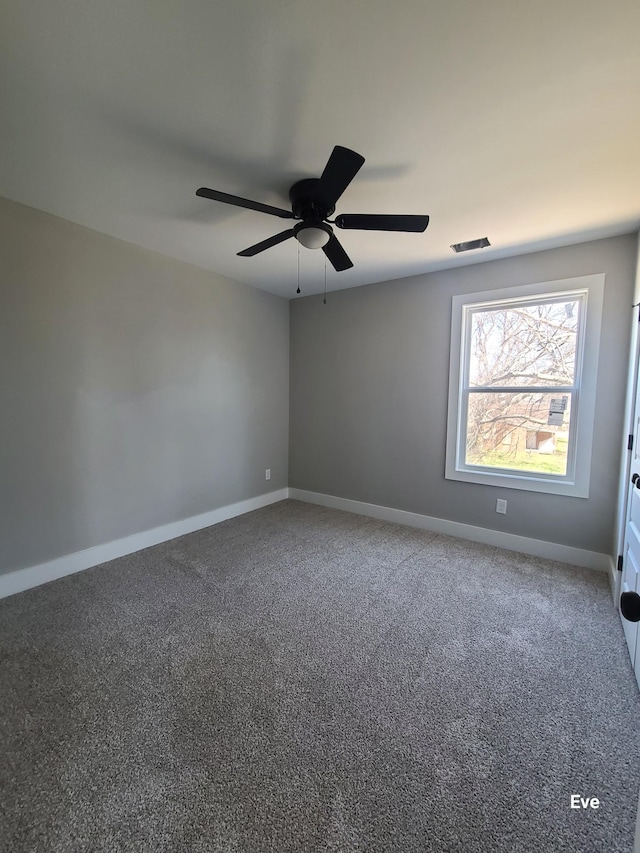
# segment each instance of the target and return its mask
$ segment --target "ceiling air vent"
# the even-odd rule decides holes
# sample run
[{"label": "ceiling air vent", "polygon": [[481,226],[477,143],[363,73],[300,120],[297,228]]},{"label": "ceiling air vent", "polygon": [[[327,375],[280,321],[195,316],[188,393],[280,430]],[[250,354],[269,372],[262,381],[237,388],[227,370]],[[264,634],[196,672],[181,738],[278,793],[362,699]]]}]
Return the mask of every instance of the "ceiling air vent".
[{"label": "ceiling air vent", "polygon": [[456,253],[458,253],[472,250],[486,247],[491,245],[487,237],[451,245],[452,250]]}]

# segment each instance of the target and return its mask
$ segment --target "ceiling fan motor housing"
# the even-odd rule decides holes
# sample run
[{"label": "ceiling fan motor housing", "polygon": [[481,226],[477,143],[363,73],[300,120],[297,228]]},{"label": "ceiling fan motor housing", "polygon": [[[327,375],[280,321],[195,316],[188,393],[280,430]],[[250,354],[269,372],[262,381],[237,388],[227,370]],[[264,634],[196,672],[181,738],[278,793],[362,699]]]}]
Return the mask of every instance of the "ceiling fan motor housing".
[{"label": "ceiling fan motor housing", "polygon": [[296,183],[290,188],[289,197],[292,205],[293,217],[304,220],[323,221],[333,214],[335,206],[319,197],[316,191],[320,179],[314,178],[307,178]]}]

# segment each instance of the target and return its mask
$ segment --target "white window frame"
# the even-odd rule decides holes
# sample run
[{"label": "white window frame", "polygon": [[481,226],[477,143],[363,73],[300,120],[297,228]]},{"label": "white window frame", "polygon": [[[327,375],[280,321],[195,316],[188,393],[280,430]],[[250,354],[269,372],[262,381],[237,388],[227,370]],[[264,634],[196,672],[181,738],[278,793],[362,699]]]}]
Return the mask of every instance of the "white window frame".
[{"label": "white window frame", "polygon": [[[584,498],[588,498],[595,413],[598,359],[605,277],[603,273],[574,278],[454,296],[452,306],[449,393],[445,477],[449,479],[494,486]],[[471,465],[466,464],[466,400],[468,396],[468,378],[471,316],[474,310],[537,300],[544,301],[554,297],[572,296],[584,292],[584,311],[578,331],[575,384],[571,413],[571,430],[566,476]]]}]

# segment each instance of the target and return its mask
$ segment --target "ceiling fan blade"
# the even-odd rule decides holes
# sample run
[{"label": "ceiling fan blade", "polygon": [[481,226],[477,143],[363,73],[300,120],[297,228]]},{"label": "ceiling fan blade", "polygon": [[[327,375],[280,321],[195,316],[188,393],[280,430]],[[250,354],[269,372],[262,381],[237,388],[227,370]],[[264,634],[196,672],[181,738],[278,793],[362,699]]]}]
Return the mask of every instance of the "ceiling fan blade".
[{"label": "ceiling fan blade", "polygon": [[335,146],[315,189],[316,196],[329,206],[334,207],[336,202],[351,182],[365,161],[361,155],[343,146]]},{"label": "ceiling fan blade", "polygon": [[246,249],[237,253],[239,256],[250,257],[255,255],[278,244],[291,237],[294,236],[294,229],[288,229]]},{"label": "ceiling fan blade", "polygon": [[337,272],[342,271],[353,267],[353,263],[348,256],[340,243],[334,235],[331,235],[329,241],[322,247],[325,254]]},{"label": "ceiling fan blade", "polygon": [[336,217],[335,224],[342,229],[374,230],[383,231],[416,232],[424,232],[429,224],[429,216],[411,215],[377,215],[343,214]]},{"label": "ceiling fan blade", "polygon": [[205,187],[201,187],[196,191],[196,195],[202,197],[269,214],[278,216],[282,218],[294,218],[293,213],[290,211],[222,192],[210,189]]}]

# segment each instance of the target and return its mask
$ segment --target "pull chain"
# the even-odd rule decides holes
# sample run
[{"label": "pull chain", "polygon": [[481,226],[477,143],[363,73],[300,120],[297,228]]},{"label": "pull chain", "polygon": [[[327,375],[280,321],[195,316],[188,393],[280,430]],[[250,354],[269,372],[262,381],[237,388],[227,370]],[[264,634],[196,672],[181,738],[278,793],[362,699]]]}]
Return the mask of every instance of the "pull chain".
[{"label": "pull chain", "polygon": [[300,245],[298,241],[297,246],[297,293],[300,294]]},{"label": "pull chain", "polygon": [[324,260],[324,295],[323,304],[326,304],[327,284],[327,270],[326,255],[325,253]]}]

